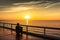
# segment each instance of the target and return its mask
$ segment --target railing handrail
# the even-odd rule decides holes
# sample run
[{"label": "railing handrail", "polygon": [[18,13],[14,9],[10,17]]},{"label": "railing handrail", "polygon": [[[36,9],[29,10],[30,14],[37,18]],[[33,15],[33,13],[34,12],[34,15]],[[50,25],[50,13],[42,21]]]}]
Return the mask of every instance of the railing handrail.
[{"label": "railing handrail", "polygon": [[[54,28],[54,27],[44,27],[44,26],[31,26],[31,25],[21,25],[21,26],[26,26],[26,31],[25,32],[27,34],[29,33],[29,30],[28,30],[29,28],[28,27],[33,27],[33,28],[43,28],[43,35],[42,35],[45,38],[47,37],[47,38],[50,38],[50,37],[46,36],[46,29],[54,29],[54,30],[60,30],[60,28]],[[13,28],[12,27],[13,27],[13,25],[17,25],[12,23],[4,23],[4,22],[0,22],[1,23],[3,24],[3,31],[4,31],[4,28],[5,26],[4,26],[5,24],[10,24],[11,25],[11,28],[10,29],[11,29],[11,34],[12,34],[12,30]],[[51,39],[55,39],[55,37],[51,37]],[[34,35],[36,35],[35,33]],[[59,40],[60,40],[60,37]],[[14,29],[15,30],[15,29]],[[39,36],[39,35],[38,35]],[[26,37],[27,37],[27,36]],[[57,39],[58,39],[58,38]]]},{"label": "railing handrail", "polygon": [[[35,26],[27,25],[20,25],[22,26],[33,27],[38,28],[42,28],[51,29],[60,30],[60,28],[50,27],[39,26]],[[10,23],[6,23],[0,22],[0,23],[5,24],[10,24],[15,25],[17,24]]]}]

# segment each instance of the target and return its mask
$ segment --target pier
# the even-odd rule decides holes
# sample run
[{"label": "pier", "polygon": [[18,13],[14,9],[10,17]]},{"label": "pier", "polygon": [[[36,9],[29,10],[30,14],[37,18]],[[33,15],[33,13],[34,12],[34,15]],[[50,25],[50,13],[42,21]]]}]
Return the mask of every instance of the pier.
[{"label": "pier", "polygon": [[[60,32],[59,34],[60,30],[60,28],[47,27],[40,26],[36,26],[26,25],[21,25],[23,28],[23,32],[22,36],[20,35],[21,36],[16,36],[16,34],[15,30],[16,24],[8,23],[4,23],[0,22],[0,40],[60,40]],[[58,30],[59,32],[57,33]],[[38,29],[38,30],[37,31],[37,29]],[[41,30],[40,31],[40,29],[41,29]],[[53,30],[53,31],[52,32],[52,30]],[[50,34],[50,32],[51,32],[51,33]]]}]

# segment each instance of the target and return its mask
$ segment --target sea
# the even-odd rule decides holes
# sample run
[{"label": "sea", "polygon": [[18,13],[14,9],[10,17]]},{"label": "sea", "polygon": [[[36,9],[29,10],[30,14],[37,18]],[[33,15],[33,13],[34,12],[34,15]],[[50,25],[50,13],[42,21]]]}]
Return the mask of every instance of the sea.
[{"label": "sea", "polygon": [[[28,25],[34,26],[38,26],[41,27],[39,26],[44,27],[51,27],[56,28],[60,28],[60,20],[28,20]],[[0,22],[7,23],[11,23],[15,24],[19,23],[23,25],[26,25],[27,23],[27,21],[25,20],[0,20]],[[46,35],[51,35],[60,37],[60,30],[50,29],[46,29]],[[38,28],[34,27],[36,28],[33,27],[29,27],[28,30],[30,32],[40,34],[44,34],[44,29],[42,28]],[[26,27],[24,27],[23,28],[26,32]],[[14,27],[13,26],[13,28],[14,28]]]},{"label": "sea", "polygon": [[[60,28],[60,20],[29,20],[28,23],[28,25],[36,26],[40,26],[51,27],[55,27],[56,29],[56,27],[59,28]],[[0,22],[9,23],[15,23],[13,24],[19,23],[25,25],[27,24],[27,21],[25,20],[1,20]]]}]

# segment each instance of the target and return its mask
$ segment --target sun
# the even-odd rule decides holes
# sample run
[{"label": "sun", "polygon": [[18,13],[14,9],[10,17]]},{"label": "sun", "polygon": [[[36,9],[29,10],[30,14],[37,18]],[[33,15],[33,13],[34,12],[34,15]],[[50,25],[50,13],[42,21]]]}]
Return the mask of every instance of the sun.
[{"label": "sun", "polygon": [[28,15],[25,15],[25,18],[28,19],[30,18],[30,15],[26,14]]}]

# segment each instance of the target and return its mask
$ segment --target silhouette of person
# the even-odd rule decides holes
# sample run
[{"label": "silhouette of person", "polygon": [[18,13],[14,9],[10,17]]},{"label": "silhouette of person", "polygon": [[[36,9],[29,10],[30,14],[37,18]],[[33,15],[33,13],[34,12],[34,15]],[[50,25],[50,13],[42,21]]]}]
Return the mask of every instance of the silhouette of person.
[{"label": "silhouette of person", "polygon": [[16,34],[21,34],[22,36],[22,28],[20,24],[18,23],[17,22],[16,29]]}]

